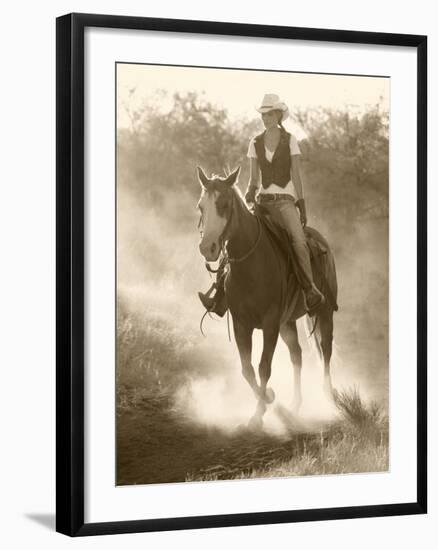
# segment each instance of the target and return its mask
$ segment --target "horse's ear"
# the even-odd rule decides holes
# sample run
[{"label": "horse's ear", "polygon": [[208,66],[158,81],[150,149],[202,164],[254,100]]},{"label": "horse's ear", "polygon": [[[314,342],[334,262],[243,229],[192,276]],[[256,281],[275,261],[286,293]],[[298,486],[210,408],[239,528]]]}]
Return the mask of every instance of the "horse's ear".
[{"label": "horse's ear", "polygon": [[226,178],[225,183],[227,185],[231,187],[232,186],[235,184],[238,178],[238,176],[240,172],[240,166]]},{"label": "horse's ear", "polygon": [[209,182],[209,180],[203,171],[201,167],[198,166],[197,169],[198,179],[201,185],[205,190]]}]

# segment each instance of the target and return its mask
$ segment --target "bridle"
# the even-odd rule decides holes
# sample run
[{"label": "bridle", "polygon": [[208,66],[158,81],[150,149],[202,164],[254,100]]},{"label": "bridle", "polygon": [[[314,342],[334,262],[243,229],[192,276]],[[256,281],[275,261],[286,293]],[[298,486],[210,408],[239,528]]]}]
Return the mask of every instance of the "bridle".
[{"label": "bridle", "polygon": [[[232,190],[231,212],[228,218],[224,228],[220,235],[218,240],[220,245],[220,248],[224,258],[223,261],[226,263],[238,263],[242,262],[251,256],[256,249],[260,241],[262,232],[261,223],[258,216],[256,216],[257,221],[258,225],[258,234],[257,238],[255,242],[252,246],[249,251],[242,256],[238,258],[234,258],[230,257],[228,252],[226,248],[226,244],[228,239],[227,233],[231,225],[233,217],[234,210],[234,206],[235,198],[234,193]],[[198,224],[198,229],[202,226],[203,222],[203,215],[201,214]],[[207,269],[213,272],[209,267],[206,261]],[[200,231],[201,237],[203,236],[203,232],[201,228]]]}]

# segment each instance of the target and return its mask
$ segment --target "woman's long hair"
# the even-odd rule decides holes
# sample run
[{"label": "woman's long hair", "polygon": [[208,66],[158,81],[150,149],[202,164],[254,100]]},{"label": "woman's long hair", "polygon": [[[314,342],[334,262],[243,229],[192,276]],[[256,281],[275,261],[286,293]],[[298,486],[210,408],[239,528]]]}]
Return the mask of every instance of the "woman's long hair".
[{"label": "woman's long hair", "polygon": [[281,130],[286,131],[282,123],[283,112],[281,110],[277,109],[275,111],[277,112],[279,116],[278,119],[278,124]]}]

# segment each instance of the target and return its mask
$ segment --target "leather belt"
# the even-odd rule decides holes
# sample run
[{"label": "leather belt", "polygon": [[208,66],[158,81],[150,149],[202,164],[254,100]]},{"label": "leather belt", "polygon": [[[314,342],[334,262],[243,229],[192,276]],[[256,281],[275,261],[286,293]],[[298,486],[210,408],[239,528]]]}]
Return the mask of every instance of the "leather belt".
[{"label": "leather belt", "polygon": [[295,198],[291,195],[287,193],[275,193],[269,194],[265,193],[261,193],[258,195],[258,199],[260,202],[267,201],[272,201],[282,199],[291,200],[295,203]]}]

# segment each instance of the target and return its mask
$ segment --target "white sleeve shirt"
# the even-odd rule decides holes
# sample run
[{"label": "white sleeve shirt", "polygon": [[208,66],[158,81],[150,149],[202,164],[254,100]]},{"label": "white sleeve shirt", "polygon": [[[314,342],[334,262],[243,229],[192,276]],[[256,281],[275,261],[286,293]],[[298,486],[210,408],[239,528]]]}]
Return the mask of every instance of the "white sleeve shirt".
[{"label": "white sleeve shirt", "polygon": [[[289,181],[285,187],[281,187],[275,184],[272,184],[265,188],[263,186],[259,186],[259,192],[263,194],[268,193],[284,193],[292,195],[296,198],[296,191],[294,186],[292,180]],[[296,138],[293,134],[290,134],[290,139],[289,143],[291,156],[300,155],[301,153],[298,142]],[[255,136],[250,141],[247,154],[247,158],[257,158],[255,147]],[[274,153],[268,150],[265,145],[265,154],[268,161],[271,162]]]}]

